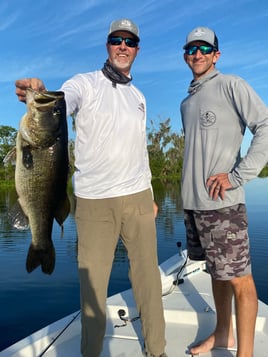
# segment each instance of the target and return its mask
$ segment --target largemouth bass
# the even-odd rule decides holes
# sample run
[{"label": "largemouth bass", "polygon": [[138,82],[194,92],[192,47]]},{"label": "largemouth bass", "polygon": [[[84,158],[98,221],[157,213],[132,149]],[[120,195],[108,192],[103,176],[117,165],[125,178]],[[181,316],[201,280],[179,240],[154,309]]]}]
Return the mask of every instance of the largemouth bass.
[{"label": "largemouth bass", "polygon": [[67,193],[67,185],[69,165],[68,156],[68,136],[66,116],[66,106],[63,92],[50,91],[38,92],[28,89],[26,97],[27,111],[21,120],[16,142],[16,159],[15,182],[20,212],[13,213],[13,225],[19,229],[24,229],[28,223],[31,230],[32,240],[28,252],[26,263],[27,272],[31,272],[40,265],[43,272],[50,275],[53,271],[55,264],[55,251],[52,239],[52,231],[54,218],[63,229],[63,223],[70,211],[70,205]]}]

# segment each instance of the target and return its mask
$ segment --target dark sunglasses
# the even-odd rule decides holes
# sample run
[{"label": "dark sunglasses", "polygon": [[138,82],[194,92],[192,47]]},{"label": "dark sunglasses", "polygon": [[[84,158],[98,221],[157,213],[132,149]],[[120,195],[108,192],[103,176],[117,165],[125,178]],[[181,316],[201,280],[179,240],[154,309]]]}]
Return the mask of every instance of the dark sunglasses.
[{"label": "dark sunglasses", "polygon": [[124,37],[120,36],[110,36],[107,41],[108,43],[109,44],[113,46],[119,46],[124,41],[126,45],[127,46],[133,48],[138,46],[138,41],[133,38]]},{"label": "dark sunglasses", "polygon": [[190,46],[185,49],[185,53],[188,55],[192,55],[196,54],[198,49],[200,50],[201,54],[205,55],[207,54],[211,54],[216,49],[212,46],[204,45],[199,45],[201,46],[193,45],[195,46]]}]

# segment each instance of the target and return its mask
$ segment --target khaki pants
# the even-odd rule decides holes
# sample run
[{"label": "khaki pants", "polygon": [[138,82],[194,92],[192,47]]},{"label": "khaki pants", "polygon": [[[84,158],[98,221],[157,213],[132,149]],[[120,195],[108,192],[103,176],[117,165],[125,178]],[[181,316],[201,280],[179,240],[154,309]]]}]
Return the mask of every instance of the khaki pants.
[{"label": "khaki pants", "polygon": [[137,308],[141,316],[142,330],[147,350],[157,356],[164,352],[165,346],[165,324],[163,314],[161,281],[158,267],[155,223],[153,211],[152,195],[150,189],[136,194],[106,199],[85,199],[77,198],[76,219],[78,234],[78,256],[80,283],[82,320],[81,350],[83,357],[98,357],[101,353],[106,324],[106,307],[107,289],[116,247],[120,235],[128,253],[132,286]]}]

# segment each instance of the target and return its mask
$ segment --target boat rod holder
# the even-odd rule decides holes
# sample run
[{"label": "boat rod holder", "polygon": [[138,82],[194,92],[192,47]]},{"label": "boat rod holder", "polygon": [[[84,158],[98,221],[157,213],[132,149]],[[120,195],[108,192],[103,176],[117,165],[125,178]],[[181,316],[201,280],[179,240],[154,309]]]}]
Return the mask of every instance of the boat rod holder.
[{"label": "boat rod holder", "polygon": [[119,309],[118,311],[118,315],[121,320],[125,322],[124,323],[120,325],[114,325],[114,328],[123,327],[127,325],[127,322],[133,322],[140,318],[140,316],[136,316],[136,317],[130,319],[130,318],[123,317],[126,315],[126,311],[123,309]]}]

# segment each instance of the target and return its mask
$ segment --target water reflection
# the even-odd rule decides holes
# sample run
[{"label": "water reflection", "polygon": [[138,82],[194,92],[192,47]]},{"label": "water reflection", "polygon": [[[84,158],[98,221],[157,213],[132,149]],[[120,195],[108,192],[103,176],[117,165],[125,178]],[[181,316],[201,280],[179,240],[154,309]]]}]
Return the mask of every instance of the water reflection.
[{"label": "water reflection", "polygon": [[[15,190],[0,190],[0,269],[1,273],[0,288],[0,307],[1,311],[0,330],[5,332],[5,336],[1,335],[0,344],[0,350],[40,328],[58,319],[79,309],[79,289],[76,254],[76,244],[77,238],[74,217],[75,200],[70,196],[72,208],[69,216],[64,225],[64,235],[61,239],[61,229],[55,221],[53,228],[53,240],[56,251],[56,263],[55,270],[51,276],[43,274],[38,268],[29,275],[25,268],[25,262],[31,238],[30,231],[19,231],[10,226],[7,217],[7,213],[17,199]],[[267,223],[268,209],[267,205],[268,189],[268,179],[258,179],[247,185],[247,203],[249,219],[249,231],[251,242],[253,269],[259,297],[268,304],[267,283],[266,279],[268,246],[267,233]],[[180,240],[185,247],[185,235],[180,193],[179,182],[167,183],[157,181],[153,183],[155,199],[159,207],[159,213],[156,219],[159,261],[161,262],[176,253],[176,242]],[[120,241],[117,247],[108,291],[110,295],[123,290],[130,286],[128,278],[128,261],[125,248]]]}]

